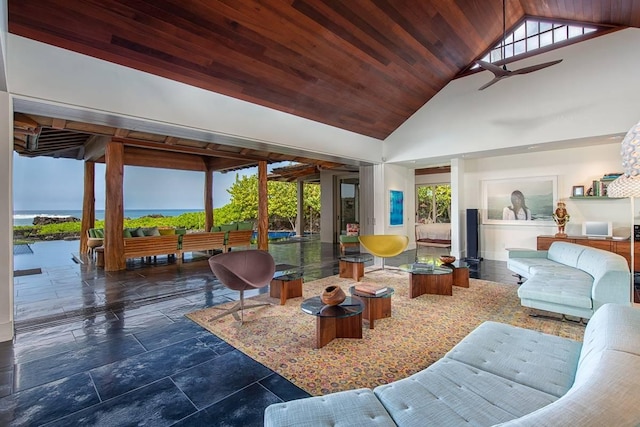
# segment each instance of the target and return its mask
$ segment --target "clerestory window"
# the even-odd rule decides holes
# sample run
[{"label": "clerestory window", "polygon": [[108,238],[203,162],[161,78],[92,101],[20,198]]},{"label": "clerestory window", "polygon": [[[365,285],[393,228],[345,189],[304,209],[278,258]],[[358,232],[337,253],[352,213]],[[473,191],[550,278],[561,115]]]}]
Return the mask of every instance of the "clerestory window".
[{"label": "clerestory window", "polygon": [[530,18],[527,18],[512,32],[507,35],[504,40],[497,44],[482,60],[488,62],[497,62],[503,59],[507,59],[555,44],[596,32],[597,28],[593,26],[549,22]]}]

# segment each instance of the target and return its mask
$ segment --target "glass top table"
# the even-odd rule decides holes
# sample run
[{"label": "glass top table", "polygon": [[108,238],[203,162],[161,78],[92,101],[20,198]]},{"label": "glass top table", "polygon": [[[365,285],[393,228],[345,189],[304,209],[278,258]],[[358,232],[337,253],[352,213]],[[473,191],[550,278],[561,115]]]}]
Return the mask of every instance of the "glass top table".
[{"label": "glass top table", "polygon": [[324,317],[343,318],[357,315],[362,313],[364,306],[361,300],[351,297],[347,297],[341,304],[332,306],[326,305],[322,302],[320,296],[316,296],[303,301],[301,305],[301,310],[305,313],[320,317]]},{"label": "glass top table", "polygon": [[362,338],[362,315],[364,308],[364,304],[360,299],[348,296],[341,304],[333,306],[323,304],[319,296],[316,296],[303,301],[301,305],[301,310],[305,313],[310,314],[316,317],[316,348],[321,348],[336,338]]},{"label": "glass top table", "polygon": [[425,263],[412,263],[410,264],[403,264],[398,267],[401,270],[412,274],[425,275],[432,275],[451,274],[451,269],[444,266],[439,266],[431,264]]},{"label": "glass top table", "polygon": [[400,270],[410,273],[409,282],[409,297],[414,298],[425,294],[448,295],[453,295],[452,287],[453,281],[453,273],[454,269],[441,266],[435,266],[429,263],[414,263],[410,264],[404,264],[399,266]]},{"label": "glass top table", "polygon": [[349,289],[350,294],[355,297],[361,299],[364,304],[363,318],[368,321],[370,329],[374,329],[374,321],[380,319],[391,317],[391,297],[394,293],[394,288],[387,286],[385,291],[377,294],[373,294],[356,290],[356,285],[352,285]]},{"label": "glass top table", "polygon": [[366,262],[373,261],[374,258],[372,254],[366,253],[361,253],[357,254],[351,254],[338,257],[340,261],[343,261],[355,263],[362,263]]}]

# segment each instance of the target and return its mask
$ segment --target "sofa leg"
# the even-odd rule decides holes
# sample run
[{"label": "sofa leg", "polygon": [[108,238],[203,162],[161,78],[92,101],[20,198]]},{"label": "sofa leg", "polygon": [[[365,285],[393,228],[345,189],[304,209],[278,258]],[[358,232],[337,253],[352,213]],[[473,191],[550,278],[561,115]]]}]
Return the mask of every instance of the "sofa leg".
[{"label": "sofa leg", "polygon": [[568,318],[564,313],[559,316],[555,316],[548,314],[544,314],[540,312],[535,311],[529,314],[530,317],[545,319],[563,322],[568,322],[581,325],[585,327],[587,323],[584,318],[579,318],[579,320],[575,320]]},{"label": "sofa leg", "polygon": [[516,277],[518,279],[517,284],[520,285],[524,282],[523,278],[524,277],[518,274],[514,274],[513,277]]}]

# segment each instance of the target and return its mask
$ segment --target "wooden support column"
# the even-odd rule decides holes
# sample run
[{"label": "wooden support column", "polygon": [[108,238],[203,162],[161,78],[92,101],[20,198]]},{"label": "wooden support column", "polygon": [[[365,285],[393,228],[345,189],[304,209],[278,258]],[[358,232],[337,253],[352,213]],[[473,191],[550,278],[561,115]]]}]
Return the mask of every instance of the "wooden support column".
[{"label": "wooden support column", "polygon": [[213,169],[208,169],[205,173],[204,199],[205,215],[205,230],[203,231],[209,232],[214,225],[213,210]]},{"label": "wooden support column", "polygon": [[258,242],[257,249],[268,251],[268,201],[267,178],[267,165],[266,161],[259,161],[258,166]]},{"label": "wooden support column", "polygon": [[124,162],[124,144],[117,142],[111,141],[107,143],[105,152],[106,174],[105,233],[104,251],[105,265],[105,271],[113,271],[124,270],[126,267],[126,261],[124,255],[123,224],[123,184]]},{"label": "wooden support column", "polygon": [[84,254],[88,253],[88,230],[95,227],[95,162],[91,161],[85,161],[84,166],[84,183],[83,204],[81,228],[80,241],[80,254]]},{"label": "wooden support column", "polygon": [[304,218],[304,180],[297,180],[297,207],[296,230],[296,235],[301,238],[304,234],[305,221]]}]

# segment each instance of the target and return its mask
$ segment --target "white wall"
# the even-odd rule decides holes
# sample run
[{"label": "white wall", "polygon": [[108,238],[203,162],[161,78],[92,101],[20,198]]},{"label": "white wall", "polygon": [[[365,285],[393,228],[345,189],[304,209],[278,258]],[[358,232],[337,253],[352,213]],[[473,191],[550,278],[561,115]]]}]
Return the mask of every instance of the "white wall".
[{"label": "white wall", "polygon": [[[587,189],[593,180],[600,179],[604,174],[612,172],[622,172],[619,143],[603,145],[546,152],[496,157],[484,159],[466,160],[465,165],[466,172],[464,183],[465,190],[463,203],[466,208],[482,208],[481,193],[483,180],[520,178],[542,176],[557,176],[558,188],[558,198],[566,202],[566,207],[571,217],[566,229],[567,235],[581,235],[581,224],[586,220],[605,220],[613,222],[614,227],[623,228],[628,234],[630,227],[630,204],[628,199],[594,200],[570,200],[573,185],[584,185]],[[480,246],[481,256],[488,259],[507,260],[506,248],[513,247],[536,248],[536,235],[551,235],[557,232],[555,224],[542,226],[480,224]]]},{"label": "white wall", "polygon": [[[410,247],[415,247],[415,173],[413,170],[397,165],[386,164],[382,166],[384,177],[384,190],[382,191],[377,187],[375,196],[383,201],[381,214],[377,216],[382,224],[382,234],[390,234],[407,235],[410,240]],[[403,224],[400,226],[390,226],[390,190],[398,190],[403,191],[404,195],[403,212]]]},{"label": "white wall", "polygon": [[640,98],[640,85],[638,79],[640,67],[640,55],[636,54],[640,45],[640,28],[630,28],[529,58],[509,65],[511,70],[556,59],[563,59],[562,63],[530,74],[510,77],[482,91],[477,89],[492,78],[492,74],[485,71],[452,81],[385,140],[385,156],[389,162],[403,162],[442,157],[448,159],[470,153],[485,152],[506,147],[522,147],[553,142],[580,139],[626,132],[640,117],[638,102]]},{"label": "white wall", "polygon": [[8,93],[0,91],[0,237],[0,342],[11,340],[13,336],[13,227],[12,173],[13,145],[13,115],[11,99]]}]

